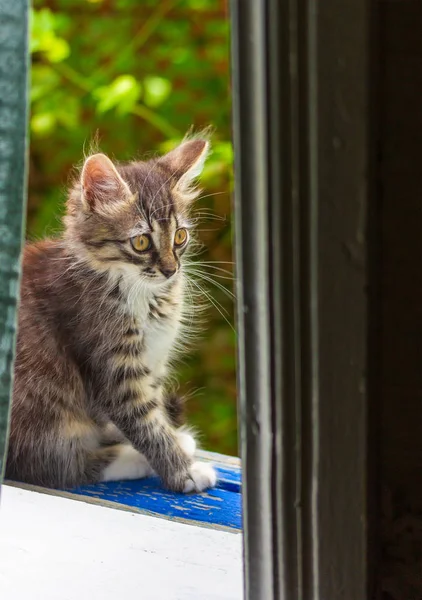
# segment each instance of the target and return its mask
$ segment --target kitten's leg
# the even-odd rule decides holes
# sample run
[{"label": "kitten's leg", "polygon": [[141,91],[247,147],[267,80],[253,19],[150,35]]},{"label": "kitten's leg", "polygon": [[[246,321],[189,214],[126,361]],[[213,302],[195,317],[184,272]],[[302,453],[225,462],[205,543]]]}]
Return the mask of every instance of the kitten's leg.
[{"label": "kitten's leg", "polygon": [[[100,446],[113,446],[117,444],[130,444],[130,443],[115,425],[110,422],[102,429],[102,433],[100,441]],[[197,446],[193,431],[190,427],[182,426],[177,429],[176,433],[179,443],[183,450],[188,456],[193,457],[195,453]],[[144,459],[146,461],[145,456]]]},{"label": "kitten's leg", "polygon": [[121,431],[111,422],[109,422],[101,428],[100,446],[108,446],[112,445],[128,443],[127,439],[125,437]]},{"label": "kitten's leg", "polygon": [[[102,428],[102,433],[99,446],[103,447],[121,445],[123,450],[122,455],[117,458],[115,462],[112,463],[117,470],[117,476],[109,475],[114,473],[114,469],[106,473],[104,481],[109,480],[134,479],[131,475],[127,476],[123,473],[127,470],[132,471],[131,467],[127,464],[133,461],[134,465],[133,469],[135,473],[139,473],[139,459],[142,464],[139,477],[151,476],[155,474],[152,468],[145,457],[135,450],[129,441],[117,427],[111,421]],[[188,436],[186,431],[186,446],[192,448],[192,442],[195,443],[191,436]],[[180,434],[185,435],[184,431]]]},{"label": "kitten's leg", "polygon": [[182,396],[172,393],[164,397],[164,406],[166,410],[170,423],[175,427],[180,427],[184,425],[185,421],[185,400]]},{"label": "kitten's leg", "polygon": [[132,399],[128,399],[116,409],[110,408],[110,417],[138,451],[145,455],[149,463],[161,478],[165,486],[174,491],[187,493],[194,491],[200,492],[216,484],[216,475],[214,470],[209,464],[192,461],[192,453],[196,447],[191,434],[176,431],[169,423],[161,405],[154,399],[146,401],[136,396]]},{"label": "kitten's leg", "polygon": [[112,446],[105,446],[93,451],[86,455],[84,480],[88,483],[95,483],[101,481],[114,481],[140,479],[148,476],[152,474],[152,470],[146,458],[138,452],[130,445],[130,444],[126,443]]},{"label": "kitten's leg", "polygon": [[193,458],[197,447],[196,441],[194,437],[193,432],[187,427],[183,427],[176,430],[176,434],[179,444],[182,449],[188,456]]},{"label": "kitten's leg", "polygon": [[150,476],[153,472],[146,458],[132,447],[130,444],[122,444],[117,447],[117,454],[114,460],[102,470],[100,481],[113,481],[139,479]]}]

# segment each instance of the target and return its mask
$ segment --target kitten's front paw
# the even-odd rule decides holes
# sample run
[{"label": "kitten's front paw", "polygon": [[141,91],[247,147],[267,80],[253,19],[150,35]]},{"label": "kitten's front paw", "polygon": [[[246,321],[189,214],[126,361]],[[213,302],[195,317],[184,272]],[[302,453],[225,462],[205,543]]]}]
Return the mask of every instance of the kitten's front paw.
[{"label": "kitten's front paw", "polygon": [[184,493],[197,492],[201,492],[208,488],[214,487],[216,484],[217,478],[215,470],[211,465],[206,463],[196,462],[189,467],[189,479],[186,480],[183,491]]}]

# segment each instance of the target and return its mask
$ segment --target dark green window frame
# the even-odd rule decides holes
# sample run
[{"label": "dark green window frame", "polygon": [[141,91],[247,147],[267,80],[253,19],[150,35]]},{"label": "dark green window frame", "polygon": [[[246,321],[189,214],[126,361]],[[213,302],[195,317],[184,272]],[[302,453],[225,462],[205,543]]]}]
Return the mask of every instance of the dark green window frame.
[{"label": "dark green window frame", "polygon": [[0,485],[4,472],[10,403],[13,381],[13,372],[20,277],[20,270],[26,208],[26,172],[28,135],[27,130],[28,68],[29,63],[28,40],[28,16],[29,6],[27,0],[0,0]]}]

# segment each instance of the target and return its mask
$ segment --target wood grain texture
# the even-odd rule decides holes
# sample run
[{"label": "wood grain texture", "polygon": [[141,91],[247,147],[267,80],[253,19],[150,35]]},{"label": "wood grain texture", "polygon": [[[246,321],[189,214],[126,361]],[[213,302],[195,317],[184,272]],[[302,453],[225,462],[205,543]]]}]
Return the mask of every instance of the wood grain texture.
[{"label": "wood grain texture", "polygon": [[23,237],[23,226],[26,203],[26,170],[27,124],[28,24],[28,0],[0,0],[0,340],[0,484],[2,476],[7,437],[10,400],[12,387],[16,326],[16,314],[19,291],[20,269],[20,259]]}]

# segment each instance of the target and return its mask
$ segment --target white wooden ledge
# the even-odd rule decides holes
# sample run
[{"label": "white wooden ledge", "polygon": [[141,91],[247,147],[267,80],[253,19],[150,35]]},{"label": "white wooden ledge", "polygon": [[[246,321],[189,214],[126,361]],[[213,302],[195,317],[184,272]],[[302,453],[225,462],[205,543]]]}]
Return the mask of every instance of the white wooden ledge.
[{"label": "white wooden ledge", "polygon": [[141,600],[242,600],[242,536],[153,517],[100,506],[4,485],[2,491],[0,510],[0,600],[128,600],[134,598]]}]

